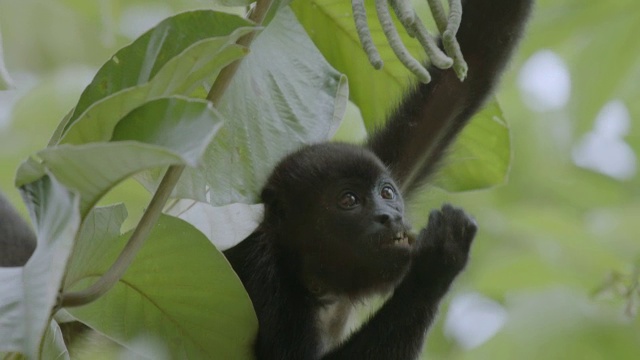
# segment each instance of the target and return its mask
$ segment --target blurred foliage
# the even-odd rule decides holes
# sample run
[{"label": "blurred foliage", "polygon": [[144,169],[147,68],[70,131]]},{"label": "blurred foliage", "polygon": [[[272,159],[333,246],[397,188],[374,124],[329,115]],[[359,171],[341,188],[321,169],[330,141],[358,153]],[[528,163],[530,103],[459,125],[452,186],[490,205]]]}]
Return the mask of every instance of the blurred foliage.
[{"label": "blurred foliage", "polygon": [[[430,188],[413,211],[415,227],[426,221],[427,207],[435,207],[445,200],[462,206],[475,215],[481,227],[471,263],[449,299],[474,291],[499,303],[506,311],[506,322],[492,338],[478,346],[467,350],[443,330],[449,307],[444,305],[437,327],[432,330],[426,349],[428,359],[640,359],[640,319],[628,315],[635,297],[618,291],[598,291],[610,287],[611,277],[618,279],[618,287],[637,290],[637,268],[640,262],[640,176],[621,181],[575,166],[570,154],[583,135],[590,131],[601,108],[609,101],[620,100],[627,106],[632,120],[626,143],[640,156],[640,86],[640,42],[633,39],[640,30],[640,3],[633,0],[590,2],[578,0],[539,0],[529,30],[510,71],[506,74],[497,98],[511,127],[513,159],[509,184],[488,191],[453,194]],[[17,89],[0,93],[0,188],[24,212],[12,180],[21,160],[46,145],[57,124],[77,100],[80,92],[107,57],[165,16],[188,9],[211,7],[214,2],[203,0],[158,1],[0,0],[0,22],[6,67]],[[526,106],[516,82],[523,62],[542,49],[552,50],[566,62],[571,78],[571,95],[566,107],[541,113]],[[117,188],[120,196],[142,204],[147,195],[134,183]],[[369,101],[384,103],[390,100],[380,96]]]}]

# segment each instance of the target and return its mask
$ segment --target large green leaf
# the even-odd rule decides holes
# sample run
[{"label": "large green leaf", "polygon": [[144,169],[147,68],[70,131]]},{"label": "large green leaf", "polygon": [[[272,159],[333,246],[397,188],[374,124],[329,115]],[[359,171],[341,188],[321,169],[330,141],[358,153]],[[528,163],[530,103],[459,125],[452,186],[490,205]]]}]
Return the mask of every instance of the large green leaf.
[{"label": "large green leaf", "polygon": [[121,236],[121,227],[128,215],[126,208],[123,204],[119,204],[106,207],[95,207],[86,217],[81,228],[68,268],[64,286],[65,290],[78,281],[89,274],[94,274],[104,267],[113,263],[103,259],[103,257],[115,244],[115,239]]},{"label": "large green leaf", "polygon": [[40,358],[40,345],[46,329],[50,322],[51,310],[54,306],[67,262],[80,221],[78,197],[65,189],[52,177],[45,176],[35,182],[24,185],[21,189],[26,200],[37,234],[37,247],[33,255],[23,268],[0,268],[0,351],[20,352],[33,359]]},{"label": "large green leaf", "polygon": [[222,120],[220,115],[209,102],[179,97],[153,100],[131,112],[119,122],[113,131],[111,142],[134,141],[160,146],[180,154],[189,166],[196,166],[213,137],[222,125]]},{"label": "large green leaf", "polygon": [[444,168],[439,172],[435,184],[440,187],[449,191],[464,191],[485,188],[506,183],[509,171],[511,158],[510,134],[508,126],[497,103],[495,101],[488,104],[467,126],[456,141],[450,154],[446,159]]},{"label": "large green leaf", "polygon": [[110,138],[112,129],[121,117],[150,99],[173,95],[188,95],[207,80],[213,79],[222,68],[245,54],[247,50],[235,44],[239,37],[249,32],[253,29],[248,21],[236,16],[207,10],[202,10],[178,14],[162,22],[139,38],[130,45],[117,52],[98,72],[91,83],[84,91],[73,112],[61,123],[50,143],[71,143],[76,144],[97,141],[105,141]]},{"label": "large green leaf", "polygon": [[[197,165],[208,144],[221,126],[220,116],[208,102],[181,98],[164,98],[149,102],[130,113],[121,120],[113,131],[112,142],[71,145],[66,144],[47,148],[38,154],[44,166],[60,180],[66,187],[76,190],[81,196],[81,212],[84,216],[96,202],[110,189],[124,179],[143,170],[157,167],[162,168],[171,165],[183,164],[193,166]],[[21,184],[22,178],[32,178],[38,170],[30,161],[20,169],[17,182]]]},{"label": "large green leaf", "polygon": [[[251,345],[257,329],[257,321],[249,298],[239,280],[225,259],[199,231],[183,221],[172,217],[164,216],[159,221],[142,249],[121,280],[107,294],[87,306],[66,309],[76,318],[126,346],[141,336],[154,338],[169,349],[172,358],[211,359],[243,359],[250,358]],[[119,236],[119,229],[126,215],[123,205],[107,208],[96,208],[85,220],[65,283],[65,290],[80,290],[95,282],[99,276],[105,272],[121,251],[130,233]]]},{"label": "large green leaf", "polygon": [[[274,165],[284,155],[302,145],[326,140],[332,135],[343,115],[347,99],[346,80],[325,61],[309,39],[291,12],[285,7],[251,45],[251,53],[245,58],[220,103],[219,110],[227,119],[225,126],[207,150],[204,163],[196,169],[186,169],[177,188],[177,197],[206,201],[216,206],[239,202],[256,202],[258,192]],[[153,187],[153,183],[147,182],[147,186]]]}]

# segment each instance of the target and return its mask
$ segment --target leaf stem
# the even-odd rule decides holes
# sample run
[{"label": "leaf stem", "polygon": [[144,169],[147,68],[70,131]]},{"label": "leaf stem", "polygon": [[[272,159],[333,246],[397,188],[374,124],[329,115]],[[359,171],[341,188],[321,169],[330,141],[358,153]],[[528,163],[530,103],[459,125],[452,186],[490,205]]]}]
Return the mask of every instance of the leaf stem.
[{"label": "leaf stem", "polygon": [[[133,261],[135,257],[147,238],[162,213],[163,208],[185,169],[185,165],[173,165],[168,168],[148,207],[122,252],[112,266],[92,285],[85,290],[60,294],[57,303],[56,308],[81,306],[93,302],[107,292],[119,281]],[[217,107],[222,96],[228,87],[240,64],[240,59],[230,64],[222,70],[212,86],[207,98]],[[258,24],[262,23],[274,0],[257,0],[254,10],[249,14],[248,18]],[[255,31],[239,39],[237,43],[248,47],[255,38]]]},{"label": "leaf stem", "polygon": [[64,293],[60,295],[59,303],[61,307],[71,307],[85,305],[99,298],[112,288],[124,274],[132,262],[160,216],[164,205],[170,196],[172,191],[181,175],[185,167],[182,165],[175,165],[169,167],[164,176],[148,207],[120,255],[108,270],[92,285],[86,289],[76,292]]},{"label": "leaf stem", "polygon": [[[224,68],[217,77],[208,94],[207,99],[217,106],[222,96],[228,87],[240,64],[243,59],[238,59]],[[258,0],[253,10],[248,14],[248,19],[258,24],[262,24],[268,11],[272,7],[273,0]],[[256,37],[256,32],[254,31],[239,38],[236,44],[248,47]]]}]

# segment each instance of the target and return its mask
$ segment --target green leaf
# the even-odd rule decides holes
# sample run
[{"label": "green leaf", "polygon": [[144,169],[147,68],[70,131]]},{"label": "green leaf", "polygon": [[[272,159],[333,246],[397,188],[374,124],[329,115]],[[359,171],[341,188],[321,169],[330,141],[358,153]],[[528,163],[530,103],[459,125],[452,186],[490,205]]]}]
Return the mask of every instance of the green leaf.
[{"label": "green leaf", "polygon": [[207,203],[184,199],[174,203],[166,213],[178,217],[191,224],[199,230],[221,251],[225,250],[237,244],[249,236],[255,230],[262,220],[263,216],[264,208],[262,204],[247,205],[248,204],[235,203],[220,207],[214,207]]},{"label": "green leaf", "polygon": [[[76,318],[120,343],[126,346],[142,335],[150,337],[167,346],[172,358],[213,359],[241,359],[250,358],[251,345],[257,329],[257,321],[249,298],[239,280],[225,259],[199,231],[183,221],[169,216],[162,216],[134,262],[113,289],[96,301],[86,306],[66,309]],[[122,206],[94,209],[86,219],[77,243],[74,255],[65,284],[65,290],[78,290],[86,288],[108,269],[122,249],[130,233],[118,237],[120,227],[127,214]]]},{"label": "green leaf", "polygon": [[105,141],[110,138],[112,129],[122,116],[149,100],[171,95],[189,95],[199,86],[215,77],[222,68],[245,54],[247,50],[234,44],[239,37],[252,31],[251,23],[237,16],[206,10],[200,10],[179,14],[165,20],[139,38],[130,45],[118,51],[98,72],[89,86],[84,90],[73,113],[62,121],[56,133],[63,138],[54,137],[50,143],[70,143],[77,144],[96,141]]},{"label": "green leaf", "polygon": [[209,102],[177,97],[154,100],[134,110],[121,120],[114,129],[111,142],[134,141],[163,147],[181,155],[187,164],[196,166],[213,137],[222,125],[222,120],[220,115]]},{"label": "green leaf", "polygon": [[37,235],[37,247],[33,255],[23,268],[0,268],[0,341],[0,351],[20,352],[33,359],[39,358],[40,345],[46,329],[50,322],[51,310],[54,306],[67,262],[80,221],[78,197],[65,189],[52,177],[46,176],[35,182],[24,185],[21,189],[26,200]]},{"label": "green leaf", "polygon": [[225,6],[245,6],[250,4],[254,2],[256,0],[217,0],[215,1]]},{"label": "green leaf", "polygon": [[348,102],[346,112],[343,120],[340,126],[334,135],[331,141],[337,141],[355,143],[357,144],[366,141],[368,135],[359,108],[351,102]]},{"label": "green leaf", "polygon": [[102,257],[110,251],[114,252],[113,256],[117,256],[119,252],[110,249],[114,247],[115,239],[121,236],[121,227],[128,214],[126,208],[123,204],[120,204],[107,207],[97,207],[93,209],[84,220],[70,261],[65,279],[64,287],[65,291],[69,289],[71,285],[79,281],[87,274],[94,274],[93,276],[105,266],[110,266],[113,262],[104,261]]},{"label": "green leaf", "polygon": [[75,190],[82,194],[81,206],[83,215],[105,194],[114,186],[124,179],[150,167],[163,167],[187,163],[180,155],[160,147],[134,142],[122,142],[120,143],[97,143],[77,146],[63,145],[44,150],[38,154],[44,165],[60,178],[61,182],[67,187]]},{"label": "green leaf", "polygon": [[[119,122],[114,130],[112,142],[106,143],[93,143],[81,145],[61,145],[48,148],[38,153],[44,166],[52,173],[68,188],[76,190],[81,196],[81,212],[84,216],[105,193],[125,178],[150,168],[163,168],[170,165],[184,164],[193,166],[197,165],[207,146],[221,126],[220,116],[208,102],[181,98],[166,98],[152,101],[131,112]],[[25,170],[36,167],[32,161],[19,170],[18,176],[34,176]],[[16,182],[21,183],[21,177]]]},{"label": "green leaf", "polygon": [[33,158],[29,158],[22,162],[17,172],[15,182],[15,186],[19,187],[36,181],[42,177],[45,176],[46,172],[44,165],[38,161]]},{"label": "green leaf", "polygon": [[[25,351],[27,331],[26,327],[30,324],[22,323],[26,316],[24,306],[24,290],[22,282],[24,275],[24,268],[0,268],[0,320],[0,351],[12,352]],[[38,323],[33,325],[39,326],[43,324]]]},{"label": "green leaf", "polygon": [[511,149],[509,128],[497,103],[493,101],[486,106],[481,112],[476,115],[463,131],[452,148],[451,153],[446,159],[446,165],[439,173],[434,184],[448,191],[465,191],[485,188],[503,184],[507,181],[511,158]]},{"label": "green leaf", "polygon": [[47,328],[43,342],[41,358],[43,359],[62,360],[70,360],[69,352],[64,342],[63,335],[59,325],[55,320],[51,320],[48,328]]},{"label": "green leaf", "polygon": [[2,41],[2,36],[0,32],[0,91],[5,90],[11,89],[13,86],[13,82],[10,77],[5,67],[4,62],[3,50]]},{"label": "green leaf", "polygon": [[267,11],[263,20],[262,25],[265,26],[271,23],[276,16],[281,10],[283,8],[285,8],[289,6],[289,4],[294,0],[273,0],[270,7]]},{"label": "green leaf", "polygon": [[[332,68],[322,57],[289,10],[285,7],[252,44],[251,53],[245,58],[220,103],[219,110],[229,120],[204,155],[205,162],[196,169],[186,169],[177,188],[177,197],[206,201],[216,206],[239,202],[256,202],[258,192],[274,165],[284,155],[302,145],[326,140],[334,133],[344,113],[347,100],[346,79]],[[153,182],[146,182],[146,186],[153,188]],[[161,175],[156,173],[156,180]]]}]

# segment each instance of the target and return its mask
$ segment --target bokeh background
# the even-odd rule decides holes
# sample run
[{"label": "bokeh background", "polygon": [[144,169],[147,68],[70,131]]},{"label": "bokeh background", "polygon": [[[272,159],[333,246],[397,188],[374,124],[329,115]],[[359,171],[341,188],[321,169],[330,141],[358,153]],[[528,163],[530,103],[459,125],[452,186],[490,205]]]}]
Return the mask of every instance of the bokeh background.
[{"label": "bokeh background", "polygon": [[[464,207],[477,218],[481,228],[474,250],[472,262],[448,299],[426,346],[429,359],[640,359],[640,320],[637,315],[640,297],[640,177],[638,173],[640,143],[640,2],[633,0],[588,1],[578,0],[539,0],[528,33],[496,96],[511,127],[513,159],[508,184],[488,190],[453,194],[433,189],[426,194],[427,205],[434,208],[447,201]],[[25,211],[13,182],[15,171],[21,161],[46,145],[58,122],[71,108],[98,68],[111,54],[163,18],[183,10],[215,6],[215,2],[202,0],[143,1],[139,0],[0,0],[0,29],[5,67],[13,82],[14,90],[0,92],[0,188],[24,215]],[[148,195],[136,184],[126,184],[118,193],[143,207]]]}]

